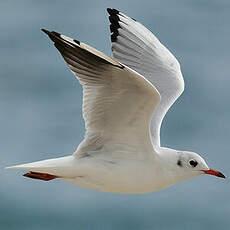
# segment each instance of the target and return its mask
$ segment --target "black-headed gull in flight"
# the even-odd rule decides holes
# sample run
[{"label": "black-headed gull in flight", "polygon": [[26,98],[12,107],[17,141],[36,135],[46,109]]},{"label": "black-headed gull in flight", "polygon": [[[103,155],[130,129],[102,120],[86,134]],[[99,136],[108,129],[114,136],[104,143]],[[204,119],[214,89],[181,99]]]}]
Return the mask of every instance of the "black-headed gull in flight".
[{"label": "black-headed gull in flight", "polygon": [[55,32],[41,29],[47,34],[83,87],[83,103],[82,107],[86,130],[85,137],[73,154],[74,155],[9,167],[30,171],[24,175],[31,178],[46,180],[58,179],[92,189],[109,192],[128,193],[145,193],[166,188],[174,184],[200,175],[209,174],[224,178],[226,177],[220,172],[209,168],[203,158],[194,152],[182,151],[161,147],[160,142],[160,129],[162,121],[167,111],[184,90],[184,83],[179,63],[166,47],[147,29],[137,21],[114,9],[108,9],[110,23],[113,59],[81,42]]}]

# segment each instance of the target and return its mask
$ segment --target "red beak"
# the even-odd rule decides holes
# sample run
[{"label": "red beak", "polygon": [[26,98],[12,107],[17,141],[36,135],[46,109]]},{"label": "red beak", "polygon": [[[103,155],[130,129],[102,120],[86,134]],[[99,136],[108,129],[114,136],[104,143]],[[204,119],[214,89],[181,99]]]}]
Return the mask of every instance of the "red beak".
[{"label": "red beak", "polygon": [[206,174],[212,175],[223,178],[226,178],[222,173],[218,171],[213,169],[208,169],[210,170],[204,170],[202,171]]}]

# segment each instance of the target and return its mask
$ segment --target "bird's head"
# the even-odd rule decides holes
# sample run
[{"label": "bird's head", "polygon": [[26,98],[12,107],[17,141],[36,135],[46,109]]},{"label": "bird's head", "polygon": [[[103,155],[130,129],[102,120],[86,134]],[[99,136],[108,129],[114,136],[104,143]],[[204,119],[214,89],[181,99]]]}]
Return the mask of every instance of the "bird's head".
[{"label": "bird's head", "polygon": [[213,175],[218,177],[225,178],[225,176],[220,172],[216,170],[209,168],[209,167],[203,158],[199,155],[193,152],[189,152],[187,151],[179,152],[178,150],[178,156],[176,164],[177,164],[178,169],[180,169],[184,171],[184,173],[189,175],[190,174],[196,176],[200,175],[205,174]]}]

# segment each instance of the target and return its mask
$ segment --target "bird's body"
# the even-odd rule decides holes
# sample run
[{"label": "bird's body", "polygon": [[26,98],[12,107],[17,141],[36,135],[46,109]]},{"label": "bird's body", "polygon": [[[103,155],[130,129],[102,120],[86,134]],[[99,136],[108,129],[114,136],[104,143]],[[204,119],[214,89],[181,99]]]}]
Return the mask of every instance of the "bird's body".
[{"label": "bird's body", "polygon": [[[155,152],[149,152],[149,157],[137,157],[136,154],[147,156],[142,153],[130,152],[130,150],[101,150],[82,156],[75,155],[52,159],[27,164],[18,166],[17,169],[32,170],[36,172],[45,173],[52,175],[57,175],[57,178],[84,187],[101,191],[123,193],[146,193],[166,188],[178,182],[183,181],[202,174],[204,172],[196,171],[192,174],[183,174],[178,167],[174,167],[174,156],[179,156],[180,152],[171,149],[161,148],[161,152],[156,154]],[[175,166],[177,165],[175,161]]]},{"label": "bird's body", "polygon": [[210,169],[202,158],[196,153],[175,150],[161,147],[160,142],[160,129],[162,121],[167,111],[184,90],[184,83],[179,64],[175,57],[166,49],[152,33],[139,23],[114,9],[108,9],[109,14],[113,55],[114,59],[83,43],[55,32],[42,30],[50,37],[72,71],[77,77],[83,88],[83,113],[86,131],[85,137],[72,156],[58,158],[10,167],[31,171],[25,176],[38,179],[49,180],[57,178],[81,186],[102,191],[125,193],[144,193],[162,189],[184,180],[203,174],[209,174],[224,177],[220,172]]}]

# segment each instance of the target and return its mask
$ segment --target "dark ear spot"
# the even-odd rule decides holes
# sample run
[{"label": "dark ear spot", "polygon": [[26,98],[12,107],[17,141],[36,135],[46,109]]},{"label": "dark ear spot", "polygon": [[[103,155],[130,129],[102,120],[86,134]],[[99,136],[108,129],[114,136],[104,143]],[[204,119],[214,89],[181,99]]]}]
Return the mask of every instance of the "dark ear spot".
[{"label": "dark ear spot", "polygon": [[182,165],[182,164],[181,160],[178,160],[177,163],[177,165],[181,167]]}]

